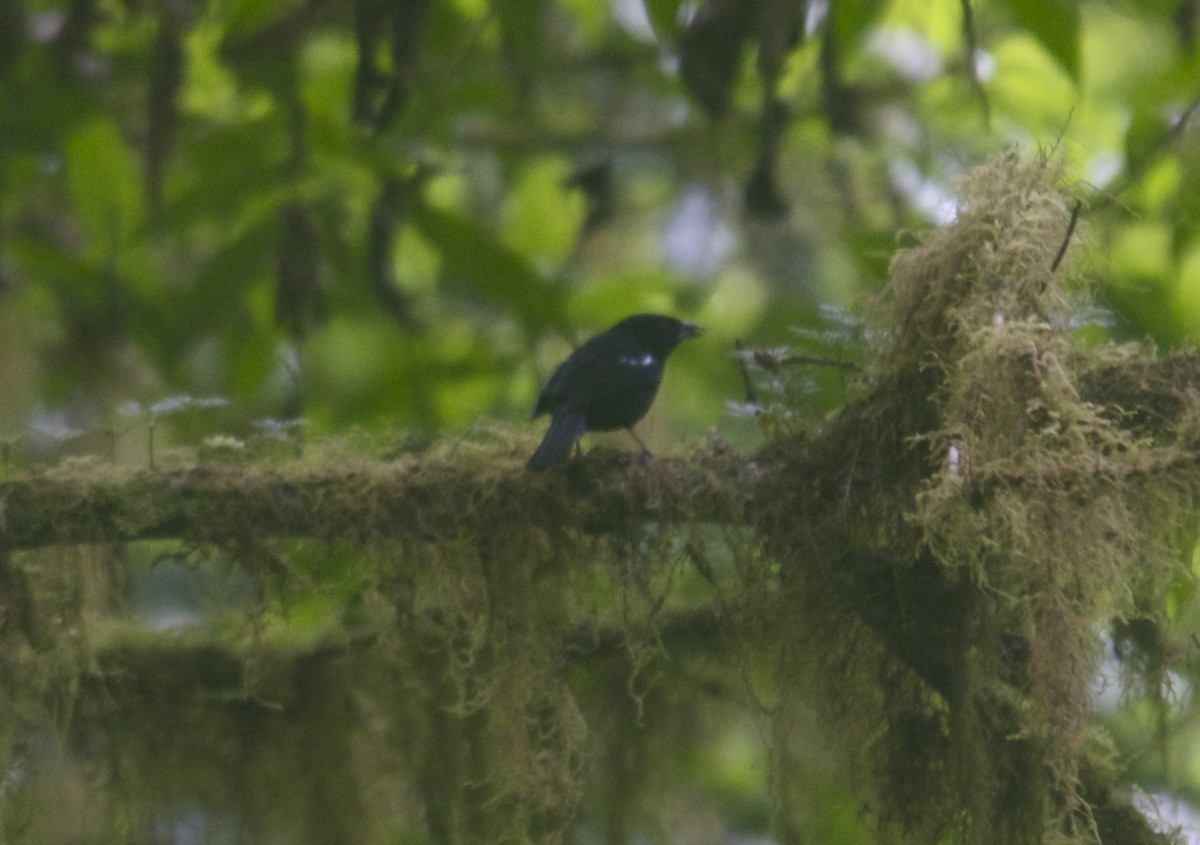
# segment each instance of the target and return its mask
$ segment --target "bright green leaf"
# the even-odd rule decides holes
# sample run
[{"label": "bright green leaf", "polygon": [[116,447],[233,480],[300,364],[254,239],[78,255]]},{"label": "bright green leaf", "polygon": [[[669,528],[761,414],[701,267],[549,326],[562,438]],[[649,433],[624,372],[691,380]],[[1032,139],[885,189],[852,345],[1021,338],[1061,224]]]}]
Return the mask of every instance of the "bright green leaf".
[{"label": "bright green leaf", "polygon": [[1060,65],[1027,33],[1015,33],[993,45],[992,54],[996,64],[996,73],[988,84],[989,97],[996,114],[1021,115],[1020,126],[1033,137],[1049,142],[1063,131],[1074,106],[1078,103],[1078,91]]},{"label": "bright green leaf", "polygon": [[134,155],[123,139],[112,120],[97,118],[81,126],[66,142],[67,177],[75,213],[78,221],[89,234],[92,247],[103,253],[114,249],[126,241],[141,226],[143,219],[141,175]]},{"label": "bright green leaf", "polygon": [[840,0],[830,5],[829,22],[833,25],[838,44],[848,50],[857,46],[862,39],[866,30],[876,16],[885,6],[864,0]]},{"label": "bright green leaf", "polygon": [[272,332],[263,330],[263,326],[245,323],[245,314],[240,314],[236,320],[231,320],[230,330],[221,339],[222,360],[220,364],[219,371],[225,382],[226,389],[233,398],[251,397],[260,392],[278,366],[278,349]]},{"label": "bright green leaf", "polygon": [[644,0],[645,10],[657,37],[664,42],[674,42],[677,37],[680,0]]},{"label": "bright green leaf", "polygon": [[606,4],[598,3],[593,0],[559,0],[563,9],[571,13],[580,32],[589,42],[598,43],[602,38],[611,21],[610,9]]},{"label": "bright green leaf", "polygon": [[573,325],[589,325],[604,328],[633,313],[646,312],[673,313],[677,290],[680,286],[678,279],[663,271],[646,271],[590,279],[575,290],[570,303]]},{"label": "bright green leaf", "polygon": [[440,251],[442,260],[442,275],[453,285],[470,290],[499,305],[513,309],[526,323],[535,326],[553,326],[563,329],[567,327],[562,290],[538,272],[525,256],[504,246],[492,233],[473,221],[426,204],[416,204],[413,217],[414,223],[430,243]]},{"label": "bright green leaf", "polygon": [[1080,15],[1078,3],[1074,0],[1003,0],[1003,5],[1007,7],[1018,23],[1052,55],[1077,85],[1080,80]]},{"label": "bright green leaf", "polygon": [[1174,294],[1173,310],[1178,324],[1184,328],[1188,337],[1193,340],[1200,336],[1200,245],[1192,244],[1183,254],[1179,263],[1179,272]]},{"label": "bright green leaf", "polygon": [[569,165],[564,159],[547,158],[536,160],[522,170],[506,201],[503,214],[504,241],[523,254],[552,262],[557,266],[567,258],[577,239],[583,219],[583,198],[579,192],[567,189],[564,184],[569,174]]},{"label": "bright green leaf", "polygon": [[1126,226],[1120,231],[1111,248],[1112,269],[1116,275],[1136,279],[1165,279],[1173,273],[1173,257],[1171,228],[1159,223],[1143,223]]}]

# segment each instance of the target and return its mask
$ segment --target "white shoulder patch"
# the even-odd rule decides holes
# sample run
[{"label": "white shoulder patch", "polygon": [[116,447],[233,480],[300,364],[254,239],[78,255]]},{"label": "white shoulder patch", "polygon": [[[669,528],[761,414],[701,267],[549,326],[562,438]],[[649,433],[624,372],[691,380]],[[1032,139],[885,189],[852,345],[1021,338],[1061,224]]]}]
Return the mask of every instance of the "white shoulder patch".
[{"label": "white shoulder patch", "polygon": [[651,354],[647,353],[640,356],[621,356],[617,359],[620,365],[632,367],[651,367],[654,363],[654,359]]}]

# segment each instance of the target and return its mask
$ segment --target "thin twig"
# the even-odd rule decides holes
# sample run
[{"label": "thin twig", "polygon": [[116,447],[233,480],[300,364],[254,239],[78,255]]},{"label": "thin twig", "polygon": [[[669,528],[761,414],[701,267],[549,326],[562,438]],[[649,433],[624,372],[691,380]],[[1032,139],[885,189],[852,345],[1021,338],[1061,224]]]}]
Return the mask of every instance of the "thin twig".
[{"label": "thin twig", "polygon": [[1068,227],[1061,245],[1050,267],[1050,272],[1053,273],[1057,270],[1064,256],[1074,232],[1082,207],[1082,200],[1077,199],[1073,208]]},{"label": "thin twig", "polygon": [[978,75],[976,62],[977,42],[973,12],[970,0],[961,0],[962,12],[962,27],[967,50],[966,63],[968,79],[980,102],[983,113],[985,127],[990,128],[990,105],[986,91]]},{"label": "thin twig", "polygon": [[776,370],[785,366],[809,365],[830,367],[846,371],[859,371],[861,367],[857,364],[840,360],[814,356],[800,355],[782,355],[773,353],[765,349],[757,348],[753,352],[754,362],[766,370]]},{"label": "thin twig", "polygon": [[[746,404],[756,406],[758,403],[756,392],[751,378],[750,377],[744,356],[738,355],[738,359],[745,392],[745,400]],[[735,339],[735,349],[739,352],[744,351],[745,347],[740,339]]]},{"label": "thin twig", "polygon": [[1136,160],[1130,162],[1121,181],[1110,190],[1104,192],[1103,198],[1089,205],[1092,212],[1102,210],[1115,203],[1121,194],[1131,185],[1138,181],[1156,157],[1174,142],[1190,124],[1192,118],[1200,107],[1200,94],[1197,94],[1175,123],[1162,133],[1155,142],[1147,147],[1143,155]]}]

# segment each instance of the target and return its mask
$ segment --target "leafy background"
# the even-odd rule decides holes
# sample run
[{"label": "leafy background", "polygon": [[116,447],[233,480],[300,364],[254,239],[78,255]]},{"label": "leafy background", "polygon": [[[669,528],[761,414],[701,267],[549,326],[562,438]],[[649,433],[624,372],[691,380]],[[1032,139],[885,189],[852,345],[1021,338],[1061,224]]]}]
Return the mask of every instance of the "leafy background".
[{"label": "leafy background", "polygon": [[[533,441],[537,427],[524,423],[540,383],[574,343],[633,311],[664,311],[705,324],[706,338],[675,353],[659,402],[641,430],[656,451],[714,435],[748,451],[762,442],[761,426],[748,414],[734,342],[847,361],[870,336],[858,319],[864,302],[883,285],[891,253],[918,231],[953,219],[955,175],[994,152],[1061,156],[1082,210],[1071,253],[1096,291],[1080,298],[1079,333],[1096,341],[1148,337],[1165,347],[1192,342],[1200,328],[1200,148],[1194,126],[1200,91],[1197,0],[790,2],[783,0],[486,0],[322,2],[318,0],[79,0],[68,3],[0,0],[0,433],[5,471],[80,451],[145,464],[148,430],[163,444],[220,435],[237,444],[347,432],[393,432],[402,451],[505,421]],[[1200,740],[1190,678],[1180,678],[1166,700],[1100,701],[1130,778],[1195,831],[1186,803],[1200,798]],[[818,367],[787,384],[789,405],[759,419],[818,418],[844,401],[847,376]],[[709,787],[750,806],[762,792],[750,741],[733,731]]]}]

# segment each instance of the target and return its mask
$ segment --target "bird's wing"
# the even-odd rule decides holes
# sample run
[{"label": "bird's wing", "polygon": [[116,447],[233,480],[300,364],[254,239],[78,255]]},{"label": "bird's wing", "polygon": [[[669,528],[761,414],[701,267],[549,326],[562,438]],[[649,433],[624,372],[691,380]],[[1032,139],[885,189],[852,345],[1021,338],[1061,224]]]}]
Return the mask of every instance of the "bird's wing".
[{"label": "bird's wing", "polygon": [[558,367],[540,394],[534,414],[555,413],[563,409],[578,409],[619,401],[624,397],[656,390],[662,375],[662,363],[652,354],[629,339],[608,333],[595,337],[580,347]]}]

